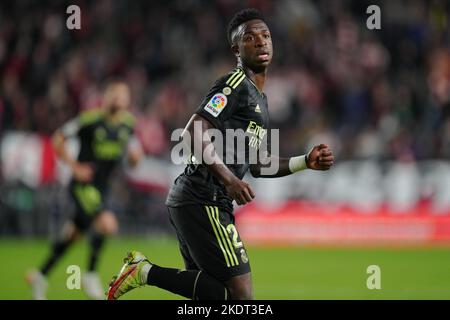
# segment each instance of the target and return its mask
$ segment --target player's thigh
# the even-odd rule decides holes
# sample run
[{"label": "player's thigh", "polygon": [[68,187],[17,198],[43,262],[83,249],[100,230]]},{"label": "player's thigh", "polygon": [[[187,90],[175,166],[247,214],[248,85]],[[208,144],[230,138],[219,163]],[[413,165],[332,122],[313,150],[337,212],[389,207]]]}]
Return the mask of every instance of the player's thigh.
[{"label": "player's thigh", "polygon": [[246,250],[242,241],[234,224],[234,218],[231,213],[222,210],[216,206],[191,205],[177,208],[169,208],[169,213],[174,224],[183,238],[195,263],[199,268],[222,282],[228,281],[234,277],[246,274],[250,272],[250,265]]},{"label": "player's thigh", "polygon": [[70,193],[75,205],[75,214],[72,220],[75,225],[79,231],[83,232],[87,230],[90,226],[97,215],[101,212],[103,204],[102,199],[102,194],[96,187],[91,184],[73,182],[69,188]]},{"label": "player's thigh", "polygon": [[199,268],[194,261],[188,247],[186,242],[182,236],[174,222],[173,222],[169,212],[169,219],[171,223],[175,230],[177,237],[179,245],[179,249],[184,261],[186,271],[187,270],[199,270]]}]

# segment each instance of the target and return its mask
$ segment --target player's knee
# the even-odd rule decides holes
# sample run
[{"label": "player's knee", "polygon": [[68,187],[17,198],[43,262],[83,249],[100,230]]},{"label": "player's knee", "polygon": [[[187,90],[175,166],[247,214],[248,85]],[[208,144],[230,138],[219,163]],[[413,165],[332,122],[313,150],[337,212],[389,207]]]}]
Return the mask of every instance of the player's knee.
[{"label": "player's knee", "polygon": [[96,231],[103,235],[111,235],[117,233],[118,229],[118,225],[117,220],[114,215],[111,211],[104,211],[98,215],[94,224]]},{"label": "player's knee", "polygon": [[233,300],[253,300],[253,291],[251,287],[245,285],[243,286],[234,286],[228,287],[228,288],[230,295],[230,299]]},{"label": "player's knee", "polygon": [[71,241],[75,241],[80,237],[80,233],[76,226],[72,223],[66,223],[63,227],[62,234],[62,238]]},{"label": "player's knee", "polygon": [[253,300],[253,289],[252,285],[251,274],[249,273],[243,275],[237,276],[226,282],[228,290],[230,294],[230,300]]}]

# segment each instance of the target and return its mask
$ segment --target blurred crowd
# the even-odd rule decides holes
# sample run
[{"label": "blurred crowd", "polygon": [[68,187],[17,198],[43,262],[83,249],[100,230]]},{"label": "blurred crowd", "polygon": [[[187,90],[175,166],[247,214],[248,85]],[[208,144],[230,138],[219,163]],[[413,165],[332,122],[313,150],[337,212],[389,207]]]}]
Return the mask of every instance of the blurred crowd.
[{"label": "blurred crowd", "polygon": [[[381,30],[368,30],[366,8],[378,1],[292,0],[216,0],[128,1],[124,0],[44,1],[21,0],[0,2],[0,135],[8,130],[32,131],[47,135],[79,112],[99,105],[103,81],[112,77],[125,79],[132,89],[133,111],[138,117],[137,132],[147,154],[168,159],[170,155],[170,135],[173,129],[183,127],[215,79],[233,68],[236,63],[227,43],[226,24],[237,10],[247,7],[256,7],[265,15],[273,36],[274,56],[265,90],[268,97],[273,128],[281,128],[280,154],[289,155],[300,154],[317,141],[330,143],[338,159],[366,159],[410,161],[434,158],[450,158],[450,4],[445,0],[381,1]],[[66,29],[66,7],[76,3],[81,9],[81,30]]]}]

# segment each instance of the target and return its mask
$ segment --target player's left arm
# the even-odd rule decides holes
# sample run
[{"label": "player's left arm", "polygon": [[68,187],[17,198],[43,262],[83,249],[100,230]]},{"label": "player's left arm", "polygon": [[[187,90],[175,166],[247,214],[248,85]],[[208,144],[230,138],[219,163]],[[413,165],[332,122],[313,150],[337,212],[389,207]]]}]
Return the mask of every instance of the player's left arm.
[{"label": "player's left arm", "polygon": [[[272,178],[286,176],[305,169],[321,170],[322,171],[329,170],[334,163],[334,155],[328,145],[324,144],[320,144],[313,147],[307,154],[295,157],[287,158],[283,158],[267,153],[264,158],[259,160],[257,164],[250,165],[250,171],[253,177]],[[278,170],[273,174],[268,175],[264,174],[264,170],[261,168],[273,166],[274,161],[278,161]]]},{"label": "player's left arm", "polygon": [[140,142],[138,138],[134,135],[132,135],[128,143],[127,150],[127,162],[130,167],[134,167],[138,165],[143,156],[143,150]]},{"label": "player's left arm", "polygon": [[125,112],[123,115],[123,122],[128,129],[130,136],[126,148],[126,159],[128,166],[133,167],[137,166],[141,160],[144,154],[142,146],[138,137],[136,133],[136,119],[134,115],[130,112]]}]

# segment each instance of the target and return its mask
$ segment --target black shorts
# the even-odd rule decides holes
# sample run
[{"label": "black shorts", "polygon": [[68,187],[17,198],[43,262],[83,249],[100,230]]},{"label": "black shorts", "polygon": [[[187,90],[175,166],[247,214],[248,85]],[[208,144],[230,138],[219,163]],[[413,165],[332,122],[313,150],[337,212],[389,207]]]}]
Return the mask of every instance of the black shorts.
[{"label": "black shorts", "polygon": [[190,205],[179,207],[168,207],[170,220],[175,229],[179,241],[180,249],[187,270],[201,270],[209,274],[220,281],[226,281],[235,276],[245,274],[250,272],[250,265],[246,250],[242,241],[234,224],[234,216],[231,212],[222,209],[216,206]]},{"label": "black shorts", "polygon": [[72,220],[79,231],[84,231],[88,229],[96,215],[103,210],[103,195],[101,191],[95,186],[91,184],[84,183],[72,182],[69,188],[70,194],[75,204],[75,213]]}]

